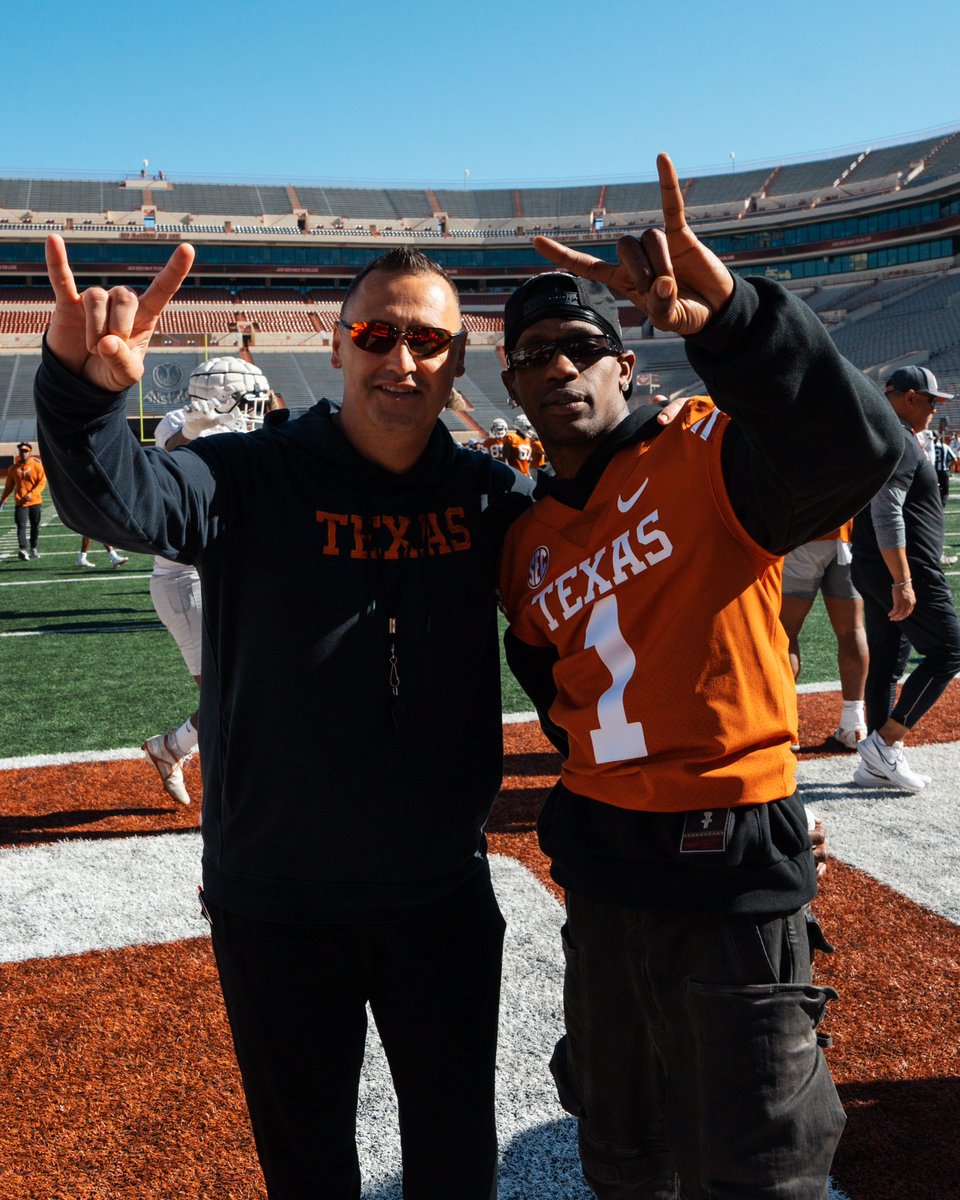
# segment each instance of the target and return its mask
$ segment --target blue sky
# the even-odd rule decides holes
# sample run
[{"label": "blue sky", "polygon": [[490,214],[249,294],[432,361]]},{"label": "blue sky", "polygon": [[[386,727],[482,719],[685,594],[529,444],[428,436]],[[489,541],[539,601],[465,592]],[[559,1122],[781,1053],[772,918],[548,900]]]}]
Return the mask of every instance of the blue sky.
[{"label": "blue sky", "polygon": [[954,52],[960,41],[960,7],[918,0],[908,6],[888,0],[764,4],[696,1],[647,7],[622,0],[451,4],[371,0],[357,4],[283,0],[165,5],[50,0],[38,8],[8,5],[4,15],[4,110],[0,174],[114,178],[138,172],[143,158],[173,179],[481,186],[651,178],[657,151],[669,150],[682,173],[816,157],[960,126],[960,104],[951,85]]}]

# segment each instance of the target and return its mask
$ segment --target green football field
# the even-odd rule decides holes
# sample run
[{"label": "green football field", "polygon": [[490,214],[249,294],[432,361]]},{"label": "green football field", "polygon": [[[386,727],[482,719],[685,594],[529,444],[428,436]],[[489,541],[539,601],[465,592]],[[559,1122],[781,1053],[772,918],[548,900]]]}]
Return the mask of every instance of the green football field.
[{"label": "green football field", "polygon": [[[177,724],[196,707],[196,689],[174,643],[155,615],[148,592],[152,558],[134,554],[122,568],[110,568],[105,550],[95,542],[90,554],[98,569],[85,571],[75,565],[81,538],[60,524],[51,504],[45,504],[38,561],[19,561],[11,505],[0,517],[0,757],[138,746],[146,737]],[[835,644],[822,604],[818,599],[804,627],[801,644],[804,684],[837,679]],[[503,667],[503,705],[506,713],[529,711],[530,704]],[[948,550],[960,555],[960,485],[947,510]],[[946,569],[956,599],[960,590],[960,563]]]}]

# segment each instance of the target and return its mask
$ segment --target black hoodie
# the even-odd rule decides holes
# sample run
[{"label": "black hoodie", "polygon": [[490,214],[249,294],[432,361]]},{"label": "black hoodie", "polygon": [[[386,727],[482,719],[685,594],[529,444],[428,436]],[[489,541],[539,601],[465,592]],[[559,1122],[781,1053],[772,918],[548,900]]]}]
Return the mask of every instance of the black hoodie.
[{"label": "black hoodie", "polygon": [[484,455],[458,448],[439,422],[423,455],[410,471],[397,476],[363,459],[343,436],[326,401],[299,418],[250,433],[197,440],[171,454],[141,448],[127,428],[123,399],[83,385],[45,350],[36,385],[39,436],[58,508],[67,523],[100,541],[197,565],[204,589],[200,745],[204,782],[203,887],[214,903],[255,918],[291,921],[384,919],[466,899],[488,876],[482,828],[501,782],[502,735],[495,595],[496,561],[504,530],[529,501],[518,475]]}]

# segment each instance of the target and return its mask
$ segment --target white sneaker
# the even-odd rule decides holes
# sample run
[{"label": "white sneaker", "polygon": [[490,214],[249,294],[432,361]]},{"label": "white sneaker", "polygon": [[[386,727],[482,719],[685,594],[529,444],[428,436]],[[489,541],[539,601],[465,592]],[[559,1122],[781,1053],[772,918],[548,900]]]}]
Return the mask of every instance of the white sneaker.
[{"label": "white sneaker", "polygon": [[25,561],[29,559],[29,555],[28,550],[20,549],[18,553],[19,560]]},{"label": "white sneaker", "polygon": [[915,772],[909,767],[902,742],[896,742],[888,747],[875,730],[857,744],[857,749],[865,765],[873,775],[882,776],[892,785],[911,792],[921,792],[930,778]]},{"label": "white sneaker", "polygon": [[113,551],[110,556],[110,562],[113,567],[118,567],[128,562],[129,561],[128,557],[119,554]]},{"label": "white sneaker", "polygon": [[185,785],[182,771],[183,765],[193,756],[190,754],[178,759],[174,751],[170,749],[170,732],[148,738],[141,746],[147,757],[156,768],[164,788],[175,800],[184,805],[190,804],[191,799]]},{"label": "white sneaker", "polygon": [[35,547],[30,550],[29,557],[32,559],[39,559],[40,556],[38,551]]},{"label": "white sneaker", "polygon": [[856,750],[860,741],[867,737],[867,727],[864,725],[850,728],[838,727],[831,736],[837,742],[847,749],[852,750]]},{"label": "white sneaker", "polygon": [[[862,761],[855,770],[853,780],[858,786],[867,787],[882,787],[894,789],[899,789],[899,785],[893,783],[886,776],[875,773]],[[924,781],[925,785],[932,782],[932,777],[921,773],[917,773],[918,778]]]},{"label": "white sneaker", "polygon": [[870,770],[862,760],[854,771],[853,781],[857,786],[866,787],[893,788],[896,786],[885,776],[880,775]]},{"label": "white sneaker", "polygon": [[95,569],[95,564],[83,553],[77,555],[76,565],[79,567]]}]

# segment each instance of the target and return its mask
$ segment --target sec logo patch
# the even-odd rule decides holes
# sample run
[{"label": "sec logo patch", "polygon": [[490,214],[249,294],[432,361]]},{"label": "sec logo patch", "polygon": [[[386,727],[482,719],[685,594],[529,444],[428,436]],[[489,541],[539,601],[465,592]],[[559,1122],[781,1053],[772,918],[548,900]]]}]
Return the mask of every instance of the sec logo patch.
[{"label": "sec logo patch", "polygon": [[541,545],[534,551],[529,564],[527,578],[529,587],[534,590],[541,585],[546,575],[549,565],[549,549],[545,546]]}]

